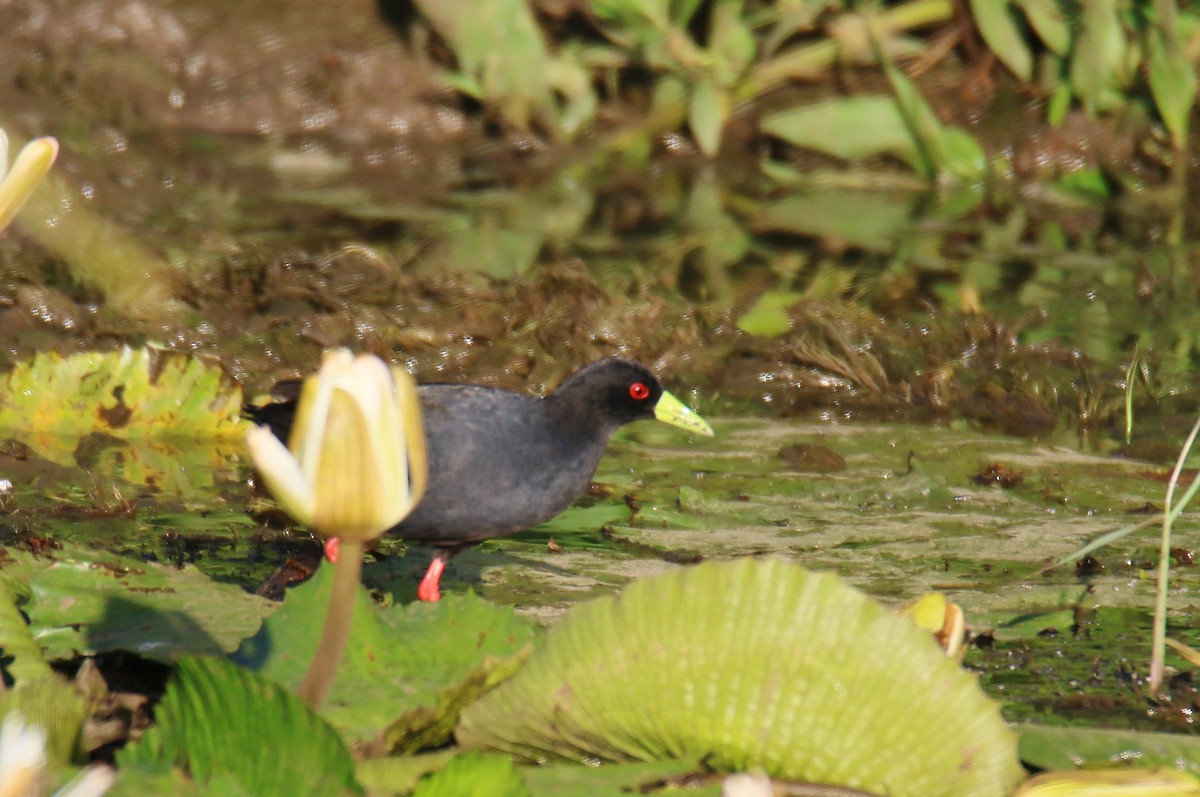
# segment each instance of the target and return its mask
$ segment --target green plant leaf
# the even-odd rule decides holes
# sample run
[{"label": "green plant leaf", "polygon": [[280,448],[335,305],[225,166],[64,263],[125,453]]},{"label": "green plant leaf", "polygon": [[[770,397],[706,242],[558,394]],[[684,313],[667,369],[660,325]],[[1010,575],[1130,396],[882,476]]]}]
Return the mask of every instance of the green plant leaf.
[{"label": "green plant leaf", "polygon": [[[443,743],[449,738],[461,709],[499,681],[511,675],[526,658],[535,630],[531,624],[515,616],[510,608],[493,606],[474,594],[446,595],[438,603],[414,603],[378,611],[365,590],[360,590],[351,635],[332,690],[320,713],[354,741],[374,741],[386,751],[410,752]],[[316,648],[332,585],[332,567],[322,567],[310,581],[289,591],[283,605],[235,655],[236,660],[293,688],[301,682]]]},{"label": "green plant leaf", "polygon": [[1200,777],[1200,738],[1181,734],[1084,727],[1057,727],[1032,724],[1022,724],[1015,727],[1019,734],[1019,751],[1022,760],[1035,767],[1050,770],[1074,769],[1078,767],[1117,764],[1128,766],[1178,768]]},{"label": "green plant leaf", "polygon": [[163,764],[183,765],[201,785],[221,777],[231,780],[255,797],[361,794],[361,789],[353,778],[354,762],[337,732],[314,713],[300,699],[272,681],[218,658],[180,658],[173,678],[155,711],[157,723],[140,741],[117,754],[120,767],[160,769]]},{"label": "green plant leaf", "polygon": [[551,57],[539,26],[528,3],[518,0],[496,0],[482,4],[467,0],[418,0],[417,4],[423,17],[452,48],[463,73],[456,81],[459,86],[479,91],[484,100],[497,108],[507,121],[521,129],[529,129],[535,120],[549,122],[553,132],[563,132],[558,120],[558,108],[549,80]]},{"label": "green plant leaf", "polygon": [[127,440],[240,440],[249,427],[241,417],[242,393],[240,385],[221,367],[193,356],[167,351],[127,348],[113,353],[87,352],[64,357],[54,352],[43,353],[18,365],[0,380],[0,432],[17,438],[50,461],[74,465],[74,458],[69,456],[82,436],[97,433]]},{"label": "green plant leaf", "polygon": [[753,61],[757,50],[757,43],[744,15],[744,0],[717,0],[712,7],[711,16],[709,50],[714,59],[720,85],[730,87]]},{"label": "green plant leaf", "polygon": [[0,721],[11,711],[18,711],[26,726],[37,726],[46,732],[47,765],[54,772],[70,764],[77,752],[83,722],[88,713],[87,704],[74,687],[57,674],[51,673],[40,677],[24,681],[0,696]]},{"label": "green plant leaf", "polygon": [[943,174],[969,181],[980,181],[986,176],[987,160],[981,146],[970,134],[958,128],[944,125],[916,86],[893,64],[881,54],[880,61],[896,96],[898,106],[922,154],[920,171],[928,176]]},{"label": "green plant leaf", "polygon": [[[26,681],[33,680],[51,675],[52,671],[44,656],[40,647],[35,641],[29,623],[18,607],[18,601],[14,592],[21,590],[28,598],[28,581],[18,586],[15,580],[5,579],[0,585],[0,646],[5,660],[4,669],[18,686]],[[10,591],[10,584],[17,588]]]},{"label": "green plant leaf", "polygon": [[1031,26],[1048,49],[1060,58],[1065,57],[1070,49],[1072,36],[1070,27],[1058,0],[1015,0],[1023,11]]},{"label": "green plant leaf", "polygon": [[856,788],[897,797],[975,797],[1008,795],[1021,774],[1014,737],[1000,717],[998,705],[984,696],[974,678],[941,653],[930,637],[831,574],[818,574],[775,558],[710,563],[636,582],[621,593],[574,607],[548,634],[545,642],[519,673],[465,711],[456,736],[463,747],[504,751],[533,760],[608,760],[702,759],[721,770],[762,770],[771,775]]},{"label": "green plant leaf", "polygon": [[360,761],[356,769],[356,776],[359,783],[372,794],[410,794],[416,787],[421,778],[439,770],[459,753],[451,747],[436,751],[415,755],[375,757]]},{"label": "green plant leaf", "polygon": [[[668,28],[670,23],[668,3],[657,0],[593,0],[590,5],[593,12],[603,21],[640,31],[647,29],[654,31],[662,31]],[[645,36],[644,32],[639,35]]]},{"label": "green plant leaf", "polygon": [[828,239],[838,244],[856,246],[872,252],[891,252],[902,233],[911,226],[913,213],[920,195],[831,188],[821,188],[791,195],[763,207],[754,219],[753,228],[756,232],[779,231]]},{"label": "green plant leaf", "polygon": [[696,81],[692,89],[688,118],[690,128],[701,152],[709,157],[714,157],[719,150],[722,134],[729,110],[729,99],[725,90],[720,87],[713,76],[705,75]]},{"label": "green plant leaf", "polygon": [[236,787],[225,789],[221,783],[210,782],[202,790],[182,769],[164,764],[157,766],[142,763],[138,768],[126,767],[118,771],[116,780],[112,787],[105,793],[106,797],[146,797],[146,795],[170,795],[174,797],[191,797],[202,794],[206,797],[251,797],[245,790]]},{"label": "green plant leaf", "polygon": [[[1195,68],[1188,59],[1176,25],[1164,22],[1150,30],[1147,37],[1148,78],[1157,109],[1170,134],[1175,148],[1181,151],[1186,147],[1189,117],[1195,102],[1197,85]],[[1172,11],[1171,23],[1175,18]]]},{"label": "green plant leaf", "polygon": [[1121,25],[1117,0],[1091,0],[1080,6],[1081,11],[1079,18],[1080,31],[1075,40],[1069,70],[1069,85],[1090,112],[1107,111],[1121,106],[1124,101],[1122,88],[1127,85],[1129,77],[1125,72],[1128,46]]},{"label": "green plant leaf", "polygon": [[769,337],[776,337],[789,331],[791,327],[791,319],[787,311],[791,306],[803,298],[803,294],[783,291],[767,291],[758,297],[754,304],[736,320],[736,324],[738,328],[750,335]]},{"label": "green plant leaf", "polygon": [[921,158],[912,134],[894,98],[880,95],[862,95],[851,97],[827,99],[767,115],[760,122],[760,129],[795,146],[819,151],[842,159],[857,160],[885,154],[897,157],[916,169],[921,167]]},{"label": "green plant leaf", "polygon": [[1005,1],[991,0],[971,0],[970,6],[979,32],[991,51],[1019,78],[1024,81],[1031,80],[1033,73],[1033,55],[1025,39],[1024,33],[1017,22],[1013,3]]},{"label": "green plant leaf", "polygon": [[507,757],[467,754],[454,757],[439,771],[422,779],[413,793],[413,797],[530,797],[530,793],[516,767]]},{"label": "green plant leaf", "polygon": [[[577,764],[553,765],[523,768],[521,772],[530,791],[536,797],[627,797],[632,794],[659,793],[659,789],[649,789],[651,784],[704,770],[696,762],[660,761],[594,766],[584,766]],[[683,793],[690,797],[718,797],[723,793],[719,784],[702,789],[690,784]],[[670,795],[676,790],[668,788],[661,791]]]},{"label": "green plant leaf", "polygon": [[[67,546],[49,559],[37,560],[28,581],[32,597],[25,610],[30,619],[34,638],[49,659],[66,659],[105,651],[126,650],[157,661],[170,661],[183,654],[226,654],[255,632],[274,607],[271,602],[232,585],[215,582],[190,565],[178,569],[121,557],[110,553]],[[33,558],[17,551],[11,555],[18,559]]]}]

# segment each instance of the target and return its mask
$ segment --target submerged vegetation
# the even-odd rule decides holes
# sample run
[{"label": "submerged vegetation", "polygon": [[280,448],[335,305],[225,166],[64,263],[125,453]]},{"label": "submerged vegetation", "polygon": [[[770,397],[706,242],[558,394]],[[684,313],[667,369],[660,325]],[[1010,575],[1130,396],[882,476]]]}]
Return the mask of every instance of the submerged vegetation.
[{"label": "submerged vegetation", "polygon": [[[1200,749],[1193,734],[1197,590],[1187,513],[1197,456],[1181,446],[1199,409],[1200,291],[1191,163],[1200,9],[1163,0],[906,0],[689,0],[288,2],[286,8],[104,0],[80,20],[16,0],[0,9],[0,120],[10,134],[52,132],[63,145],[56,171],[31,193],[59,152],[50,138],[32,142],[0,188],[0,294],[6,375],[0,381],[0,794],[17,739],[41,788],[62,783],[119,793],[477,794],[710,793],[735,771],[894,795],[1025,795],[1094,788],[1200,793]],[[592,493],[558,519],[460,558],[449,595],[437,606],[418,604],[402,542],[374,538],[420,497],[423,465],[407,376],[546,391],[579,365],[616,351],[647,363],[718,424],[713,444],[682,456],[676,431],[633,429],[618,435]],[[250,482],[240,407],[312,371],[322,352],[345,345],[395,364],[390,378],[314,377],[311,433],[257,461],[280,505]],[[970,644],[949,658],[914,624],[882,608],[934,590],[962,606]],[[327,428],[353,429],[357,447],[380,454],[356,476],[343,438],[317,463]],[[955,606],[934,595],[942,643],[963,642]],[[318,513],[315,503],[357,487],[353,512]],[[336,578],[313,531],[343,538]],[[1163,523],[1162,548],[1132,533]],[[1134,769],[1068,772],[1120,760]]]}]

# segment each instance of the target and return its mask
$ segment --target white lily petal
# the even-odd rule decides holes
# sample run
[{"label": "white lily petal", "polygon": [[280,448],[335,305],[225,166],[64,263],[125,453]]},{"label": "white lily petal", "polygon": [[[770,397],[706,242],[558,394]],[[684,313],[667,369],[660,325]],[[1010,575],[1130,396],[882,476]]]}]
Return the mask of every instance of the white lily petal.
[{"label": "white lily petal", "polygon": [[19,710],[12,710],[6,715],[0,730],[0,795],[26,795],[34,793],[46,766],[46,731],[38,725],[26,724]]},{"label": "white lily petal", "polygon": [[418,504],[424,495],[428,480],[427,443],[416,383],[410,374],[399,368],[391,368],[396,398],[396,404],[400,412],[403,427],[404,451],[409,482],[408,507],[406,514]]},{"label": "white lily petal", "polygon": [[316,507],[316,500],[313,485],[290,450],[265,426],[260,426],[248,432],[246,440],[252,459],[271,493],[294,519],[305,525],[312,525]]},{"label": "white lily petal", "polygon": [[51,137],[41,137],[29,142],[18,155],[10,171],[0,179],[0,230],[5,228],[24,205],[33,191],[52,166],[58,154],[59,146],[57,140]]},{"label": "white lily petal", "polygon": [[380,472],[376,454],[381,445],[375,420],[365,415],[353,396],[341,390],[334,390],[326,423],[328,427],[317,470],[310,475],[315,486],[316,506],[313,524],[325,534],[337,536],[349,541],[363,542],[375,538],[399,521],[401,515],[395,511],[390,494]]}]

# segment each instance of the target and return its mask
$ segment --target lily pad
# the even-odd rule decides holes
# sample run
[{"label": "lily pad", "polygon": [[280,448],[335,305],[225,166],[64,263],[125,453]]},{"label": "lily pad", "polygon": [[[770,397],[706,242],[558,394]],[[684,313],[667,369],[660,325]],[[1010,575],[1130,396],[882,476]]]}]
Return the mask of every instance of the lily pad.
[{"label": "lily pad", "polygon": [[338,734],[294,695],[268,680],[221,659],[188,657],[178,661],[176,673],[156,711],[157,724],[138,743],[122,751],[118,758],[122,773],[127,769],[156,771],[167,765],[182,765],[200,785],[219,781],[225,794],[231,786],[240,787],[234,791],[264,797],[275,795],[349,795],[363,792],[354,779],[354,762]]},{"label": "lily pad", "polygon": [[998,704],[983,696],[976,680],[943,655],[928,635],[831,574],[818,574],[778,559],[745,559],[699,566],[636,582],[622,593],[575,607],[554,629],[519,674],[466,710],[455,736],[463,747],[508,752],[531,760],[620,761],[676,758],[702,760],[722,770],[760,770],[775,776],[850,787],[897,797],[1006,796],[1023,773],[1016,757],[1016,738],[1001,719]]},{"label": "lily pad", "polygon": [[413,793],[413,797],[532,797],[516,767],[508,758],[494,756],[483,756],[475,753],[454,757],[443,769],[422,779]]},{"label": "lily pad", "polygon": [[[364,589],[360,591],[349,642],[332,691],[320,713],[351,740],[374,743],[383,750],[409,752],[446,742],[463,707],[513,673],[526,658],[537,629],[512,613],[511,608],[496,606],[471,593],[446,596],[436,604],[416,603],[378,611]],[[265,622],[259,634],[245,643],[234,658],[247,666],[292,687],[300,684],[315,651],[332,584],[332,568],[322,567],[308,583],[289,591],[281,609]]]},{"label": "lily pad", "polygon": [[[522,773],[526,783],[535,797],[625,797],[630,794],[659,793],[653,785],[702,771],[698,763],[681,761],[619,763],[599,766],[559,765],[523,768]],[[720,785],[701,787],[689,784],[686,794],[690,797],[715,797],[722,794]]]},{"label": "lily pad", "polygon": [[127,440],[150,440],[239,439],[246,432],[246,422],[241,418],[242,388],[223,368],[190,355],[158,350],[126,348],[115,352],[90,352],[65,356],[49,351],[20,364],[0,380],[0,431],[15,437],[47,459],[63,464],[75,464],[72,455],[80,437],[97,433]]},{"label": "lily pad", "polygon": [[1020,734],[1020,753],[1022,760],[1038,768],[1055,770],[1112,765],[1176,768],[1200,777],[1200,738],[1183,734],[1134,731],[1122,729],[1044,726],[1030,723],[1016,726]]},{"label": "lily pad", "polygon": [[29,582],[31,597],[25,609],[33,629],[33,637],[49,659],[66,659],[105,651],[124,650],[167,663],[184,654],[225,655],[258,630],[263,619],[274,609],[272,602],[231,585],[216,582],[190,566],[174,568],[69,546],[50,559],[36,559],[22,553],[11,554],[16,561],[31,560]]}]

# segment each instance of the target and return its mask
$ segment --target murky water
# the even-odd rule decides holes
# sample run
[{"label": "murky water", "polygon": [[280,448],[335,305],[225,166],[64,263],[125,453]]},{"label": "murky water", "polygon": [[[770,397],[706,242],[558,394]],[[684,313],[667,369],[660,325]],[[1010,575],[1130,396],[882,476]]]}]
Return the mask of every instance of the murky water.
[{"label": "murky water", "polygon": [[[1147,657],[1157,538],[1145,530],[1093,555],[1095,562],[1045,568],[1099,534],[1137,522],[1162,502],[1165,469],[1152,463],[1080,453],[1074,446],[981,433],[962,425],[882,424],[815,413],[786,421],[717,416],[715,439],[692,438],[651,422],[619,432],[596,475],[596,489],[565,514],[537,529],[486,543],[455,558],[442,583],[450,592],[471,589],[547,623],[573,604],[618,589],[633,579],[712,558],[775,555],[841,574],[864,590],[894,605],[932,589],[944,592],[964,608],[972,630],[988,644],[973,649],[967,663],[981,668],[990,691],[1011,701],[1013,718],[1081,715],[1108,722],[1154,726],[1128,683]],[[46,464],[25,452],[5,452],[0,463],[14,484],[0,517],[7,544],[28,549],[44,544],[83,543],[145,560],[192,564],[216,578],[254,589],[290,560],[311,567],[320,555],[318,545],[304,532],[264,527],[266,503],[246,487],[244,468],[188,468],[178,481],[151,489],[124,477],[144,477],[145,468],[133,447],[120,456],[96,457],[91,475]],[[399,601],[412,600],[431,551],[388,539],[364,572],[368,586]],[[1194,645],[1200,641],[1190,622],[1200,610],[1200,577],[1192,567],[1176,567],[1171,590],[1172,634]],[[1176,531],[1181,563],[1196,538],[1197,523],[1185,516]]]}]

